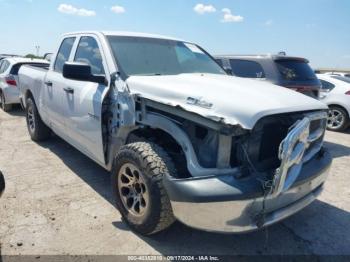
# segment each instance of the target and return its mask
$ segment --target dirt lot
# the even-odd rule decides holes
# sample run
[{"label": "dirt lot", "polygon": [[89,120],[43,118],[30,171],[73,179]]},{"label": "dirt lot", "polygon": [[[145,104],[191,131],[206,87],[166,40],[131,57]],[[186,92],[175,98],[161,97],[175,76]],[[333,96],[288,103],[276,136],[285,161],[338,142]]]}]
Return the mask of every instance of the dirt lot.
[{"label": "dirt lot", "polygon": [[151,238],[140,237],[129,230],[121,221],[120,215],[111,203],[110,194],[109,174],[82,154],[60,139],[56,137],[47,142],[40,144],[33,143],[28,136],[22,111],[17,110],[9,114],[0,111],[0,168],[4,173],[7,183],[7,189],[0,203],[0,238],[2,255],[29,254],[33,255],[56,254],[92,255],[107,254],[165,254],[213,254],[217,255],[232,254],[246,255],[251,254],[350,254],[350,134],[327,133],[326,144],[334,156],[334,164],[325,190],[319,199],[298,214],[264,231],[241,235],[224,235],[197,231],[177,223],[166,232]]}]

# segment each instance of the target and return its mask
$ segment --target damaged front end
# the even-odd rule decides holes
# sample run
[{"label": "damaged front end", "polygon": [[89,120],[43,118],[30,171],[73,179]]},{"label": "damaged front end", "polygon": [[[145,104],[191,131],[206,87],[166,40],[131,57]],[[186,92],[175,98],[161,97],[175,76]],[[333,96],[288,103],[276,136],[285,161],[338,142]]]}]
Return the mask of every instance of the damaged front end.
[{"label": "damaged front end", "polygon": [[261,117],[250,130],[236,124],[229,124],[223,119],[205,116],[187,110],[181,106],[163,103],[137,95],[130,96],[127,91],[126,100],[117,97],[109,102],[108,109],[114,108],[108,118],[107,134],[108,140],[113,141],[114,149],[109,150],[111,157],[123,144],[132,143],[135,136],[156,143],[166,151],[175,164],[177,171],[176,177],[165,176],[163,181],[172,205],[173,212],[176,218],[189,226],[205,230],[223,232],[244,232],[254,230],[272,224],[297,212],[312,202],[321,192],[331,164],[331,156],[323,147],[323,141],[326,128],[327,114],[325,110],[307,111],[276,114]]},{"label": "damaged front end", "polygon": [[[229,165],[221,167],[216,163],[216,169],[231,171],[227,173],[212,173],[202,177],[191,177],[183,179],[167,177],[164,181],[171,201],[175,216],[181,221],[190,226],[204,230],[224,232],[244,232],[254,230],[272,224],[297,212],[312,202],[320,193],[329,171],[331,163],[331,155],[323,149],[323,142],[326,126],[327,113],[322,111],[275,115],[262,118],[250,132],[243,132],[223,141],[218,140],[216,153],[216,159],[226,159],[222,162]],[[220,151],[226,156],[220,155]],[[229,153],[226,147],[230,148]]]}]

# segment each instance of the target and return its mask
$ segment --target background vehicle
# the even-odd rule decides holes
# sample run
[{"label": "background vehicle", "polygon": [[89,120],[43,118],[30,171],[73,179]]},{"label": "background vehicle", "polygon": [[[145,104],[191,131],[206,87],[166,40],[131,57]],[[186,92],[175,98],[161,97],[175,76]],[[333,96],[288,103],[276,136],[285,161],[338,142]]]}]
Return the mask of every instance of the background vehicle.
[{"label": "background vehicle", "polygon": [[20,56],[8,54],[0,54],[0,61],[6,58],[13,57],[18,57]]},{"label": "background vehicle", "polygon": [[343,131],[349,127],[350,121],[350,79],[345,77],[333,75],[321,74],[316,75],[321,81],[322,85],[322,89],[320,97],[322,102],[326,103],[330,109],[328,123],[328,129],[335,131]]},{"label": "background vehicle", "polygon": [[223,66],[223,68],[235,76],[239,77],[265,80],[277,85],[289,88],[314,98],[318,98],[318,96],[321,85],[314,72],[309,65],[309,61],[307,59],[282,55],[246,55],[242,56],[236,55],[225,55],[221,56],[216,56],[217,61]]},{"label": "background vehicle", "polygon": [[325,133],[328,107],[319,101],[284,88],[277,88],[269,83],[228,76],[220,66],[200,47],[195,44],[167,37],[135,33],[105,32],[82,32],[65,35],[49,69],[23,66],[19,73],[21,95],[25,105],[28,130],[32,140],[37,141],[49,138],[51,130],[112,173],[111,185],[116,205],[126,222],[135,231],[147,235],[156,233],[167,228],[177,219],[190,226],[206,230],[224,232],[244,232],[261,228],[281,220],[310,204],[321,192],[331,164],[330,154],[323,148],[323,137]]},{"label": "background vehicle", "polygon": [[1,171],[0,172],[0,197],[1,197],[5,189],[5,180],[3,175]]},{"label": "background vehicle", "polygon": [[39,67],[48,67],[49,65],[48,61],[37,59],[31,59],[16,57],[12,57],[10,58],[6,58],[0,61],[0,103],[3,110],[7,111],[11,110],[13,104],[19,104],[20,102],[18,83],[18,71],[22,65],[28,64]]},{"label": "background vehicle", "polygon": [[50,63],[53,54],[51,53],[46,53],[45,55],[44,53],[43,59],[49,61]]},{"label": "background vehicle", "polygon": [[324,74],[329,75],[340,76],[350,78],[350,73],[342,72],[328,72]]}]

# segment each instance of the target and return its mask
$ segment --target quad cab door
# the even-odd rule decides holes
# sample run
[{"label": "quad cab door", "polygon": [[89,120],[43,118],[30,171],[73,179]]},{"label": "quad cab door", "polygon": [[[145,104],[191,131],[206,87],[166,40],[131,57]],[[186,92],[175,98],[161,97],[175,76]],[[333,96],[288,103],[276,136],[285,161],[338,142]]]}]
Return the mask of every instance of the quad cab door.
[{"label": "quad cab door", "polygon": [[[62,101],[65,119],[66,132],[69,137],[69,142],[90,157],[102,165],[105,164],[102,130],[102,108],[103,100],[109,89],[108,85],[95,83],[94,82],[65,79],[64,83],[61,87],[64,93]],[[108,68],[103,58],[102,50],[97,38],[93,35],[85,35],[78,38],[73,53],[72,61],[84,63],[90,65],[92,74],[97,75],[104,75],[108,78]]]},{"label": "quad cab door", "polygon": [[44,81],[43,94],[44,92],[43,107],[43,113],[42,117],[45,117],[46,121],[45,122],[49,124],[50,127],[53,131],[64,139],[66,138],[65,125],[65,114],[63,106],[63,99],[65,95],[64,86],[65,88],[64,82],[66,81],[62,75],[64,63],[69,61],[74,44],[76,40],[76,37],[68,37],[63,40],[59,49],[54,63],[48,72]]}]

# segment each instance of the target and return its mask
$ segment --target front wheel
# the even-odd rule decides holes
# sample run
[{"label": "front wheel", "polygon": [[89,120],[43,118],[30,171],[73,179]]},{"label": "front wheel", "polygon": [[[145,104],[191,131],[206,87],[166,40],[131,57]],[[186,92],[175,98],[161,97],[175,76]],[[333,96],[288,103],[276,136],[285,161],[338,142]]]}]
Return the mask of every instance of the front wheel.
[{"label": "front wheel", "polygon": [[35,103],[33,99],[28,97],[27,101],[26,110],[26,119],[28,131],[32,140],[37,142],[46,140],[50,137],[51,133],[50,129],[48,128],[42,120],[39,114]]},{"label": "front wheel", "polygon": [[349,118],[347,113],[343,108],[335,106],[331,106],[329,112],[328,120],[327,125],[328,130],[341,132],[342,131],[346,130],[349,125]]},{"label": "front wheel", "polygon": [[175,169],[171,161],[164,150],[160,147],[154,144],[145,142],[139,142],[126,145],[121,148],[115,159],[112,171],[112,189],[116,205],[124,220],[130,227],[134,231],[143,235],[151,235],[164,230],[170,226],[175,220],[169,199],[162,182],[163,175],[175,175]]}]

